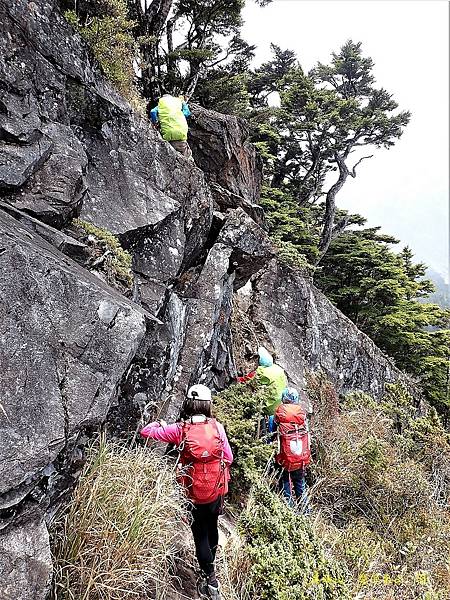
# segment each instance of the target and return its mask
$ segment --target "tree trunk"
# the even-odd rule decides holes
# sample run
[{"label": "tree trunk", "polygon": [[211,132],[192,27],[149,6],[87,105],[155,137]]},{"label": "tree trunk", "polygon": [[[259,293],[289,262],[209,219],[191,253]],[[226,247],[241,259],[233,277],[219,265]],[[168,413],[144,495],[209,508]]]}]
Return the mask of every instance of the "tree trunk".
[{"label": "tree trunk", "polygon": [[142,62],[146,65],[142,70],[142,88],[144,97],[148,100],[150,104],[154,105],[161,94],[161,78],[159,74],[160,69],[158,48],[160,43],[165,24],[173,4],[173,0],[153,0],[147,8],[143,9],[141,0],[128,0],[129,11],[130,17],[137,21],[137,26],[134,31],[135,37],[152,38],[152,41],[145,41],[141,47]]},{"label": "tree trunk", "polygon": [[349,175],[349,171],[342,156],[336,153],[335,158],[339,168],[339,178],[331,187],[328,191],[326,197],[326,206],[324,218],[324,222],[319,243],[319,257],[316,264],[318,264],[327,251],[332,240],[336,208],[336,204],[335,200],[338,193],[345,183]]},{"label": "tree trunk", "polygon": [[142,71],[142,89],[144,97],[148,101],[152,108],[155,106],[160,96],[160,82],[156,71],[157,63],[156,48],[155,43],[142,48],[141,52],[143,61],[147,66]]}]

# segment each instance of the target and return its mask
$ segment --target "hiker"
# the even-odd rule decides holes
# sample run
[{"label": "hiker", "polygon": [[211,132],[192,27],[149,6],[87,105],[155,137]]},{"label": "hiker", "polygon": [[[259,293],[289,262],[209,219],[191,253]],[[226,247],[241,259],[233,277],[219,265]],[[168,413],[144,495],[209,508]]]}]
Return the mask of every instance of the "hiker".
[{"label": "hiker", "polygon": [[257,369],[242,377],[238,377],[237,380],[240,383],[245,383],[255,378],[262,385],[269,386],[269,393],[267,403],[263,408],[263,414],[267,417],[273,415],[276,409],[280,404],[282,391],[286,388],[288,384],[285,372],[282,367],[274,362],[273,358],[266,348],[262,347],[258,348],[259,365]]},{"label": "hiker", "polygon": [[232,452],[223,426],[212,417],[212,400],[210,388],[198,383],[189,389],[181,410],[179,422],[169,425],[163,421],[148,424],[140,432],[143,437],[174,444],[178,447],[179,453],[178,473],[177,478],[183,486],[191,502],[189,506],[192,518],[191,527],[195,544],[197,558],[202,574],[198,591],[205,597],[214,600],[220,599],[219,586],[215,572],[214,563],[219,536],[218,531],[218,517],[223,511],[224,497],[228,490],[229,468],[233,460]]},{"label": "hiker", "polygon": [[278,432],[278,451],[275,457],[275,461],[281,471],[279,480],[281,491],[289,504],[294,505],[293,494],[297,501],[303,503],[304,512],[309,512],[307,494],[306,496],[305,468],[310,462],[311,457],[310,448],[310,434],[305,410],[299,400],[299,395],[297,389],[288,387],[282,391],[282,402],[277,408],[274,415],[269,418],[269,432]]},{"label": "hiker", "polygon": [[192,160],[192,153],[187,142],[188,124],[186,118],[191,115],[188,105],[185,101],[183,96],[177,97],[166,94],[160,98],[157,106],[150,111],[150,117],[152,122],[155,126],[159,123],[160,128],[163,139],[171,144],[173,148],[187,158]]}]

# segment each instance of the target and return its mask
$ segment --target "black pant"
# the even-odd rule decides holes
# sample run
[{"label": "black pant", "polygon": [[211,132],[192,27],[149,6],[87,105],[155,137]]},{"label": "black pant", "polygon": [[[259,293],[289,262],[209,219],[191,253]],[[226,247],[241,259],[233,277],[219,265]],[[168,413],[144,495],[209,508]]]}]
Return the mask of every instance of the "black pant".
[{"label": "black pant", "polygon": [[218,517],[221,513],[222,501],[222,496],[213,502],[202,505],[193,505],[191,509],[192,517],[192,522],[191,527],[195,544],[197,557],[201,570],[207,575],[214,573],[214,563],[219,536],[218,531]]}]

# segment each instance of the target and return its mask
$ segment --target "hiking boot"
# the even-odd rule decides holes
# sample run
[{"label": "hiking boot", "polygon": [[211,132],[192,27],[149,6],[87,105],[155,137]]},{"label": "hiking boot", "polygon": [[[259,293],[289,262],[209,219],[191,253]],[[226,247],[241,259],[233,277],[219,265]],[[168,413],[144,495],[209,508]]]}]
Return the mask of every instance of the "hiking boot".
[{"label": "hiking boot", "polygon": [[219,591],[220,587],[216,577],[215,572],[214,572],[209,575],[207,579],[208,585],[209,598],[212,600],[220,600],[220,593]]},{"label": "hiking boot", "polygon": [[208,587],[209,595],[210,600],[221,600],[220,591],[220,587],[218,583],[216,587],[208,583]]}]

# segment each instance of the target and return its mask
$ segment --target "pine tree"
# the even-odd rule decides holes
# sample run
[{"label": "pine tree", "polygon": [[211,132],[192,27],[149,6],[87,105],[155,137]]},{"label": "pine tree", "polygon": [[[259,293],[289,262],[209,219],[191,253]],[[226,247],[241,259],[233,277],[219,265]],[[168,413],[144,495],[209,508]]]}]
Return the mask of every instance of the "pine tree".
[{"label": "pine tree", "polygon": [[450,331],[448,327],[450,311],[428,302],[418,301],[426,298],[434,289],[433,283],[424,278],[426,267],[423,263],[414,263],[412,250],[406,246],[400,253],[393,252],[389,246],[398,242],[394,237],[379,234],[379,227],[346,232],[333,241],[316,274],[315,280],[327,295],[359,328],[370,336],[378,346],[394,358],[398,367],[411,373],[420,379],[429,400],[445,415],[450,409],[448,390],[448,371],[450,351]]},{"label": "pine tree", "polygon": [[[319,64],[308,75],[304,74],[293,53],[273,46],[274,58],[255,71],[249,83],[249,91],[254,112],[251,116],[255,127],[255,139],[265,149],[268,187],[280,189],[302,208],[319,205],[322,212],[317,253],[317,262],[325,255],[332,240],[354,222],[355,217],[339,212],[336,206],[336,197],[349,178],[356,176],[356,170],[362,161],[372,156],[360,156],[362,148],[392,147],[411,118],[408,111],[396,112],[398,106],[389,93],[374,86],[373,60],[362,55],[361,44],[348,41],[337,54],[333,53],[330,65]],[[275,90],[280,95],[281,105],[279,109],[269,109],[268,99]]]}]

